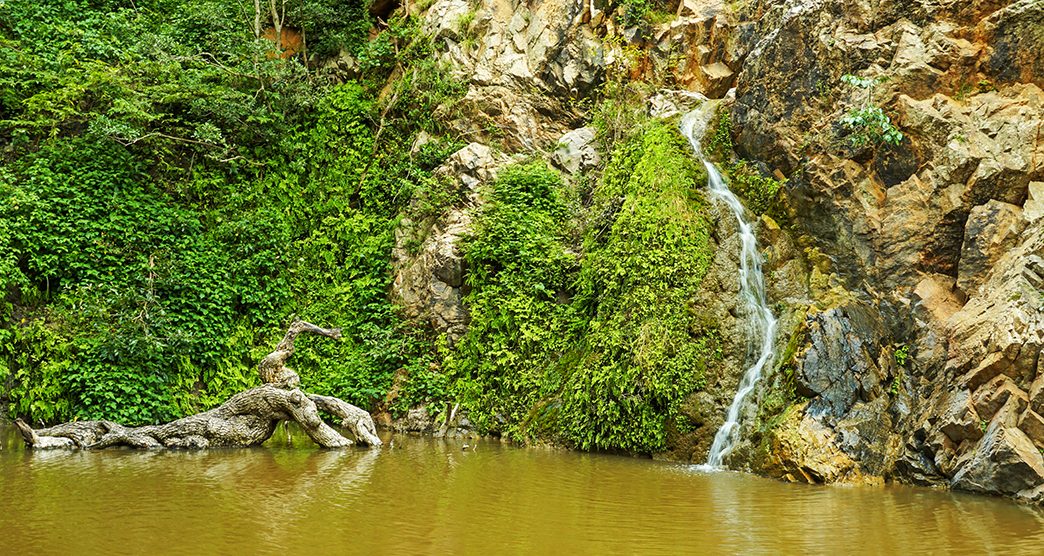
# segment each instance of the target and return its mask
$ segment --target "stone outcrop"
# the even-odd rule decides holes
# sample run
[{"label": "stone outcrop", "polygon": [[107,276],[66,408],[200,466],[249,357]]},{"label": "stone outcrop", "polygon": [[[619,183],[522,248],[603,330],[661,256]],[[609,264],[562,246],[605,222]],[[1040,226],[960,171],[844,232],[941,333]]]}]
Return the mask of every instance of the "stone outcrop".
[{"label": "stone outcrop", "polygon": [[435,36],[442,60],[457,77],[467,82],[469,89],[461,104],[463,116],[452,123],[464,134],[493,141],[510,150],[544,148],[569,128],[569,123],[583,119],[571,104],[588,95],[602,81],[605,63],[604,48],[595,31],[600,20],[590,21],[593,3],[540,0],[533,2],[502,0],[474,5],[463,0],[437,0],[424,14],[424,29]]},{"label": "stone outcrop", "polygon": [[822,483],[860,483],[873,482],[872,478],[866,477],[857,462],[838,447],[834,440],[834,431],[815,419],[804,414],[805,407],[797,406],[790,409],[781,423],[772,430],[770,438],[770,454],[760,470],[790,482],[815,484]]},{"label": "stone outcrop", "polygon": [[[1042,23],[1041,3],[1021,1],[978,4],[951,2],[884,2],[820,0],[782,3],[764,13],[738,76],[734,118],[738,151],[788,175],[787,196],[796,230],[829,259],[825,272],[868,307],[880,326],[854,334],[828,311],[812,319],[797,373],[798,393],[812,398],[803,412],[834,431],[834,443],[872,474],[1034,499],[1044,481],[1040,473],[1040,447],[1035,444],[1040,414],[1031,408],[1042,339],[1041,290],[1044,280],[1040,218],[1044,161],[1044,99],[1039,62],[1044,36],[1026,31]],[[899,145],[854,146],[840,120],[863,92],[838,84],[843,73],[882,78],[874,98],[905,136]],[[877,426],[864,431],[844,425],[855,410],[892,427],[886,435]],[[886,344],[905,344],[904,366]]]},{"label": "stone outcrop", "polygon": [[460,201],[427,222],[404,219],[396,233],[396,244],[393,254],[394,280],[391,294],[408,318],[425,321],[438,333],[444,333],[451,343],[463,336],[469,318],[462,301],[467,287],[465,282],[466,263],[460,247],[461,239],[471,231],[472,213],[481,202],[480,187],[494,180],[497,170],[508,162],[508,158],[479,143],[472,143],[452,155],[435,173]]},{"label": "stone outcrop", "polygon": [[601,157],[596,146],[596,130],[591,127],[582,127],[565,133],[558,141],[558,146],[551,155],[551,162],[568,175],[584,174],[598,167],[601,163]]}]

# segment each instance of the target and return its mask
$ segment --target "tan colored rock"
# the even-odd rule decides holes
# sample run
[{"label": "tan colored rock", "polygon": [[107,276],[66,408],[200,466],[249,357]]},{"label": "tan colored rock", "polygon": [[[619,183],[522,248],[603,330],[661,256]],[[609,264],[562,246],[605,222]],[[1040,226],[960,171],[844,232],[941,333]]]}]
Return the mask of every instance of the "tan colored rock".
[{"label": "tan colored rock", "polygon": [[956,282],[953,278],[943,275],[930,275],[921,280],[914,289],[914,294],[918,297],[925,308],[940,322],[944,322],[959,310],[963,304],[954,289]]},{"label": "tan colored rock", "polygon": [[1022,412],[1028,405],[1028,401],[1026,393],[1017,387],[1009,377],[1001,375],[996,377],[974,393],[971,400],[976,412],[982,419],[991,420],[1010,401],[1015,404],[1013,412],[1016,415]]},{"label": "tan colored rock", "polygon": [[1029,222],[1035,221],[1044,215],[1044,182],[1030,182],[1028,185],[1028,197],[1023,207],[1023,218]]},{"label": "tan colored rock", "polygon": [[1005,1],[1006,7],[998,9],[979,25],[978,31],[990,49],[985,64],[988,69],[996,73],[1000,80],[1032,82],[1044,86],[1044,58],[1040,54],[1044,49],[1044,38],[1039,31],[1044,20],[1044,4],[1036,0]]},{"label": "tan colored rock", "polygon": [[989,271],[1005,253],[1015,246],[1024,227],[1021,208],[1010,204],[991,200],[984,205],[977,206],[972,209],[965,226],[965,237],[959,264],[957,286],[966,293],[971,295],[976,288],[985,282]]},{"label": "tan colored rock", "polygon": [[709,99],[701,93],[682,90],[661,90],[650,96],[647,102],[649,115],[655,118],[665,119],[681,115],[692,110]]},{"label": "tan colored rock", "polygon": [[1006,359],[1002,353],[996,352],[987,356],[971,371],[960,381],[966,386],[973,391],[977,390],[982,386],[992,380],[1003,372],[1010,366],[1010,362]]},{"label": "tan colored rock", "polygon": [[676,15],[682,17],[714,15],[721,12],[724,7],[724,0],[681,0],[678,4]]},{"label": "tan colored rock", "polygon": [[425,15],[424,24],[424,30],[436,39],[449,38],[455,39],[460,35],[462,18],[470,11],[471,7],[466,0],[438,0],[430,7]]},{"label": "tan colored rock", "polygon": [[769,460],[765,470],[769,474],[791,482],[815,483],[859,483],[876,482],[874,478],[863,474],[854,460],[843,452],[834,442],[834,432],[813,418],[805,416],[803,405],[790,409],[784,422],[772,431]]},{"label": "tan colored rock", "polygon": [[1034,444],[1039,449],[1044,449],[1044,417],[1031,409],[1027,409],[1019,419],[1018,426]]},{"label": "tan colored rock", "polygon": [[1039,373],[1036,379],[1033,383],[1029,391],[1029,401],[1031,408],[1039,414],[1044,414],[1044,373]]},{"label": "tan colored rock", "polygon": [[979,415],[972,404],[970,391],[962,390],[955,394],[948,404],[939,422],[940,430],[957,445],[969,439],[975,441],[982,437],[982,429]]},{"label": "tan colored rock", "polygon": [[711,98],[722,98],[733,83],[734,72],[728,66],[720,62],[715,63],[704,65],[700,67],[700,73],[701,79],[704,83],[704,88],[705,94]]},{"label": "tan colored rock", "polygon": [[475,4],[460,0],[437,0],[423,15],[424,30],[434,35],[439,57],[456,77],[469,84],[468,94],[455,108],[462,115],[449,123],[464,135],[491,143],[496,140],[510,150],[534,150],[546,148],[571,127],[567,124],[576,116],[560,117],[573,111],[571,104],[589,94],[602,79],[606,62],[605,48],[595,29],[601,22],[600,9],[592,13],[589,3],[558,0],[524,3],[501,1]]}]

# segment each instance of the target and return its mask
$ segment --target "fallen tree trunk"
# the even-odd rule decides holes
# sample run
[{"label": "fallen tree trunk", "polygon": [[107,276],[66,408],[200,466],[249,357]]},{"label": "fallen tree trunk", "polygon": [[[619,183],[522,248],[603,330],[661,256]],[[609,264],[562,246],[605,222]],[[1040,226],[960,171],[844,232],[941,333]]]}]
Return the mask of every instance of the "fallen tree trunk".
[{"label": "fallen tree trunk", "polygon": [[320,410],[341,419],[341,424],[352,432],[360,443],[372,446],[382,446],[373,421],[368,412],[337,398],[306,393],[297,388],[300,382],[298,375],[283,364],[293,352],[293,339],[301,332],[309,332],[333,338],[340,338],[340,330],[323,329],[301,321],[295,321],[275,351],[264,358],[259,366],[259,373],[266,384],[238,393],[217,408],[165,424],[136,427],[128,427],[109,421],[86,421],[65,423],[49,428],[33,429],[19,418],[15,423],[27,445],[37,449],[67,448],[96,449],[120,446],[135,448],[194,448],[252,446],[258,445],[270,438],[280,421],[296,421],[314,442],[323,448],[339,448],[353,443],[322,420]]}]

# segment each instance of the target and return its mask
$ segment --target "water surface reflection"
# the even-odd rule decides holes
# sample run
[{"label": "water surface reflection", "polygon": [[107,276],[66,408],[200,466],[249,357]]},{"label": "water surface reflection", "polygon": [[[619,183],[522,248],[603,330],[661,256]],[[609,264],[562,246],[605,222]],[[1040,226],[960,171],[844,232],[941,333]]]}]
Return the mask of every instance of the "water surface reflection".
[{"label": "water surface reflection", "polygon": [[285,438],[259,449],[201,451],[34,453],[24,451],[10,429],[0,430],[0,524],[8,534],[0,552],[41,554],[98,553],[271,553],[294,554],[357,553],[745,553],[968,553],[1041,554],[1044,549],[1044,517],[1041,510],[996,499],[913,488],[815,487],[785,484],[738,473],[705,473],[688,466],[621,457],[538,448],[524,449],[493,442],[472,442],[472,449],[462,450],[462,442],[398,436],[382,450],[317,451],[302,435],[296,445],[286,445]]}]

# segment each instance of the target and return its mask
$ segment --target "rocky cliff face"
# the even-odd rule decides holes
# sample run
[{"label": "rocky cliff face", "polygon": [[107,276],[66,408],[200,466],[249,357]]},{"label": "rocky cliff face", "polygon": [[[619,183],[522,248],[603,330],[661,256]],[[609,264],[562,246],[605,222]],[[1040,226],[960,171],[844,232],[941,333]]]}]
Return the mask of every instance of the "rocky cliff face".
[{"label": "rocky cliff face", "polygon": [[[1003,493],[1039,500],[1044,479],[1039,414],[1029,401],[1039,378],[1041,289],[1035,280],[1041,233],[1035,197],[1044,168],[1042,74],[1035,60],[1044,47],[1044,7],[1038,2],[948,3],[796,2],[770,10],[738,78],[735,112],[738,150],[787,173],[795,231],[830,257],[830,271],[857,301],[809,317],[806,323],[810,340],[798,366],[798,382],[811,400],[804,413],[835,430],[835,443],[870,473],[921,482],[944,482],[960,488]],[[906,137],[899,145],[857,149],[846,143],[839,122],[850,92],[830,86],[844,74],[885,78],[877,96]]]},{"label": "rocky cliff face", "polygon": [[[468,187],[490,178],[509,153],[544,153],[570,175],[597,174],[600,164],[592,132],[581,129],[600,83],[614,76],[721,97],[735,87],[731,108],[736,154],[756,162],[764,173],[786,176],[784,225],[766,218],[761,226],[771,296],[783,318],[776,375],[764,382],[760,409],[749,408],[748,445],[732,463],[791,480],[811,482],[899,480],[1044,500],[1044,370],[1037,365],[1044,331],[1044,3],[1034,0],[976,2],[950,1],[791,0],[730,3],[687,0],[667,6],[672,16],[628,26],[623,3],[497,0],[475,7],[462,0],[438,0],[421,15],[439,42],[443,58],[469,85],[464,114],[454,125],[479,141],[455,156],[445,169]],[[457,242],[467,231],[469,209],[482,200],[474,194],[434,224],[419,252],[398,251],[396,293],[410,312],[427,315],[438,330],[458,335],[467,323],[459,292],[466,282]],[[841,83],[846,73],[875,81],[872,100],[904,135],[898,144],[853,140],[860,130],[841,124],[848,110],[859,107],[866,92]],[[688,404],[687,415],[712,435],[743,366],[742,341],[731,342],[737,354],[723,366],[719,379]],[[736,320],[728,254],[735,232],[719,217],[716,261],[700,303],[726,323]],[[708,434],[676,434],[670,457],[699,460],[706,454]],[[742,334],[734,322],[725,328]]]}]

